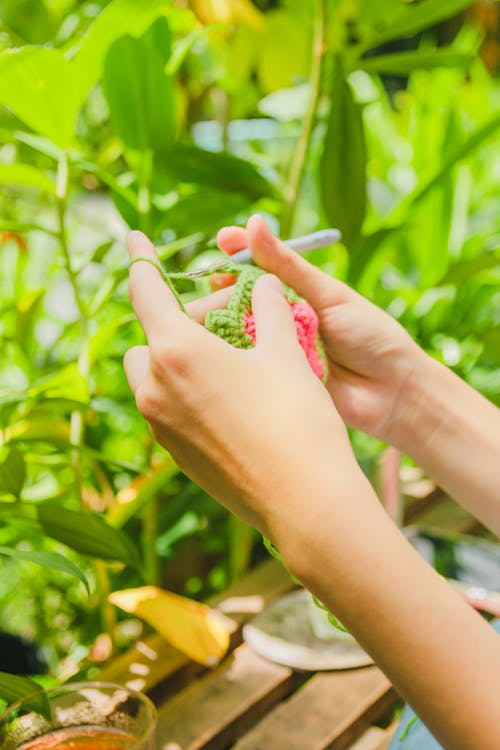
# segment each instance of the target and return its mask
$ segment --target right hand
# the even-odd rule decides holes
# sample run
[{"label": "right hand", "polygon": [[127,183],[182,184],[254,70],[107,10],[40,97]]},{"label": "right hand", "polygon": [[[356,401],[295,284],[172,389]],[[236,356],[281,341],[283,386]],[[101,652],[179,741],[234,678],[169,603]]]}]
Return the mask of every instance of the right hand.
[{"label": "right hand", "polygon": [[[412,415],[407,413],[407,393],[418,386],[420,372],[427,357],[403,328],[393,318],[343,283],[330,277],[312,265],[273,236],[263,218],[257,215],[251,218],[245,230],[238,227],[226,227],[219,232],[218,241],[220,249],[230,255],[248,246],[257,265],[278,277],[311,304],[317,312],[320,323],[320,333],[327,357],[329,372],[327,387],[341,416],[347,424],[387,442],[398,445],[398,430],[412,423]],[[218,282],[220,287],[232,282],[226,275]]]}]

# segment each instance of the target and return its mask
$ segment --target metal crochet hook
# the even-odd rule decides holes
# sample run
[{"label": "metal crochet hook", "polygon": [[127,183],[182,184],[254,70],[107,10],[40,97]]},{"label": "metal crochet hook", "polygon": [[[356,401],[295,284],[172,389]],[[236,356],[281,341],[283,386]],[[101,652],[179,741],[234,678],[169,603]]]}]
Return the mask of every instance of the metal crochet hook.
[{"label": "metal crochet hook", "polygon": [[[321,230],[311,234],[285,241],[286,245],[295,252],[302,253],[310,250],[322,248],[337,243],[341,240],[341,232],[337,229],[330,228],[330,229]],[[201,277],[207,274],[216,273],[226,267],[228,262],[235,263],[252,263],[252,258],[250,248],[244,248],[226,259],[196,271],[191,271],[186,274],[186,278],[193,279]]]}]

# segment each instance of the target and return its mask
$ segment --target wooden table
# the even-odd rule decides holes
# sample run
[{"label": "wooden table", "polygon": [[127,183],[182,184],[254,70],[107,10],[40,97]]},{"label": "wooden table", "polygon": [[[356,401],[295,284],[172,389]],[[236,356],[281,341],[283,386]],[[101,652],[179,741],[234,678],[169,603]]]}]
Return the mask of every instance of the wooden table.
[{"label": "wooden table", "polygon": [[[271,601],[294,587],[280,563],[270,559],[210,603],[227,617],[231,633],[231,648],[223,662],[215,670],[208,671],[190,661],[156,634],[146,639],[103,670],[101,678],[121,683],[149,693],[159,709],[158,750],[325,750],[386,750],[397,728],[390,720],[397,696],[388,680],[376,666],[349,671],[307,674],[268,662],[251,651],[242,641],[241,630],[244,623]],[[419,498],[411,498],[407,505],[407,516],[414,522],[449,531],[470,532],[475,530],[477,523],[438,490]]]}]

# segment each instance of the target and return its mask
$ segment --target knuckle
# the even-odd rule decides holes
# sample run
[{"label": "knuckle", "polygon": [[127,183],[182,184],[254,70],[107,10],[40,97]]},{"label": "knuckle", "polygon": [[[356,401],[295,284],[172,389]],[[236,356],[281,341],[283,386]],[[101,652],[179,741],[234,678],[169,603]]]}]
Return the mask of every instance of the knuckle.
[{"label": "knuckle", "polygon": [[152,387],[150,386],[139,387],[136,393],[136,404],[140,413],[148,422],[153,421],[157,418],[159,411],[159,403]]},{"label": "knuckle", "polygon": [[160,378],[174,374],[180,376],[186,376],[190,370],[192,359],[187,345],[185,341],[181,339],[170,338],[169,342],[162,342],[152,347],[151,358],[151,367],[153,374]]}]

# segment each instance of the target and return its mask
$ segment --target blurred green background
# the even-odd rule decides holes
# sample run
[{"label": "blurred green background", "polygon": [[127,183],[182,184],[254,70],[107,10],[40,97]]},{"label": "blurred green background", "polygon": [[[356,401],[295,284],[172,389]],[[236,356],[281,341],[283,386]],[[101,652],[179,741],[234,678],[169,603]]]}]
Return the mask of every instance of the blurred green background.
[{"label": "blurred green background", "polygon": [[[127,264],[124,239],[128,227],[143,229],[154,239],[167,269],[190,270],[215,255],[215,232],[225,223],[243,224],[253,212],[261,212],[283,239],[332,225],[343,230],[344,244],[311,253],[309,259],[329,273],[350,283],[401,322],[423,347],[499,405],[500,401],[500,165],[499,2],[461,0],[220,0],[164,1],[0,0],[0,622],[0,629],[28,637],[41,646],[53,680],[94,673],[97,666],[144,632],[140,620],[120,616],[106,601],[109,591],[152,582],[199,599],[221,589],[266,554],[258,537],[182,476],[166,453],[155,446],[129,392],[121,365],[125,350],[144,340],[127,301]],[[384,446],[359,434],[351,435],[361,465],[372,479]],[[207,283],[184,284],[186,298],[208,292]]]}]

